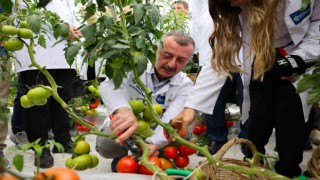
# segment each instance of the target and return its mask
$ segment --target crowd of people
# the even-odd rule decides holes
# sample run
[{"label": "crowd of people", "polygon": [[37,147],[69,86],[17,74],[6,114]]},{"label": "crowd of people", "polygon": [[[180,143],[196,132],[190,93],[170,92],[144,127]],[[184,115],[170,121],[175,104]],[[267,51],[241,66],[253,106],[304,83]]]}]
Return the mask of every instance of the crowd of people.
[{"label": "crowd of people", "polygon": [[[303,8],[300,1],[278,0],[266,0],[262,1],[248,0],[190,0],[192,9],[190,14],[188,1],[173,1],[172,8],[176,11],[182,11],[190,15],[190,19],[183,23],[191,23],[189,32],[169,32],[164,35],[158,45],[155,67],[150,63],[140,78],[152,92],[153,103],[161,105],[164,111],[160,119],[167,124],[171,120],[172,125],[181,135],[187,133],[189,127],[199,114],[204,114],[209,141],[209,151],[213,156],[228,140],[228,130],[225,124],[225,110],[231,84],[236,84],[236,90],[231,92],[235,95],[242,114],[239,137],[248,139],[256,146],[259,152],[266,153],[265,148],[274,129],[275,130],[276,146],[279,158],[275,165],[275,172],[290,177],[296,177],[302,174],[300,164],[303,158],[303,151],[310,148],[310,142],[320,146],[320,125],[319,108],[306,104],[307,92],[296,94],[296,86],[302,74],[311,73],[313,64],[305,61],[320,58],[320,0],[312,0]],[[70,133],[70,119],[64,109],[51,97],[46,105],[27,108],[21,108],[19,98],[25,94],[27,88],[39,84],[48,85],[48,82],[39,70],[30,67],[30,60],[25,48],[15,53],[15,67],[18,78],[17,92],[11,121],[12,133],[10,138],[20,149],[22,144],[35,141],[39,138],[42,145],[48,141],[48,131],[52,130],[55,140],[63,145],[66,153],[72,153],[72,141]],[[96,150],[103,158],[113,159],[111,169],[115,173],[118,160],[128,154],[128,149],[123,147],[123,142],[135,133],[138,128],[137,119],[128,102],[133,99],[146,98],[137,84],[131,72],[118,89],[114,89],[114,82],[104,76],[100,85],[101,98],[107,111],[114,116],[112,122],[108,117],[100,131],[117,135],[123,132],[115,141],[104,137],[97,137]],[[60,43],[54,46],[54,38],[49,33],[48,48],[36,47],[36,58],[49,72],[60,87],[58,93],[62,99],[67,102],[72,98],[72,83],[76,76],[75,65],[68,65],[64,56],[64,44]],[[157,156],[170,140],[161,126],[156,126],[152,136],[146,139],[152,156]],[[76,25],[70,0],[53,1],[47,5],[47,9],[55,12],[71,25]],[[195,84],[181,71],[193,57],[197,57],[201,68]],[[40,168],[49,168],[55,164],[49,148],[45,148],[40,158]],[[9,127],[1,121],[0,154],[3,158],[4,141]],[[7,99],[10,82],[0,80],[0,96]],[[93,68],[86,65],[83,73],[86,80],[93,79],[96,75]],[[245,157],[251,158],[252,154],[244,147],[242,151]],[[7,52],[0,47],[1,59],[6,58]],[[81,34],[74,28],[70,28],[71,34]],[[58,153],[57,149],[53,149],[52,153]],[[56,56],[47,56],[53,52]],[[6,77],[11,77],[7,72]]]}]

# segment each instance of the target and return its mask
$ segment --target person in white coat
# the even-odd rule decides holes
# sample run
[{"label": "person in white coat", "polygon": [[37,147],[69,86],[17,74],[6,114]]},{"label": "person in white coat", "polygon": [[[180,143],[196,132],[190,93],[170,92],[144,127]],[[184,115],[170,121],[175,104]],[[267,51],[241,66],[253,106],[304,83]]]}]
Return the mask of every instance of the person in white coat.
[{"label": "person in white coat", "polygon": [[[210,39],[213,55],[211,61],[205,62],[199,75],[195,86],[186,103],[185,109],[178,116],[173,119],[173,125],[178,131],[185,132],[187,127],[193,120],[197,111],[211,114],[225,78],[233,72],[243,72],[244,84],[244,101],[242,111],[242,119],[248,119],[248,135],[250,139],[261,153],[265,153],[265,148],[274,127],[276,131],[276,144],[280,160],[275,165],[276,172],[289,177],[299,176],[301,172],[299,165],[303,158],[303,148],[308,135],[307,121],[311,107],[306,105],[306,93],[297,94],[295,86],[300,74],[305,73],[310,59],[317,59],[320,55],[320,33],[319,29],[320,23],[320,0],[311,0],[307,4],[300,1],[282,0],[265,0],[261,1],[249,0],[209,0],[209,11],[214,23],[214,31]],[[235,60],[241,48],[243,48],[243,64],[240,68]],[[217,76],[221,78],[211,78]]]},{"label": "person in white coat", "polygon": [[[149,63],[147,68],[140,78],[145,85],[153,92],[152,96],[153,102],[162,106],[164,110],[161,120],[167,123],[180,112],[183,108],[188,95],[190,94],[193,84],[191,80],[182,72],[182,70],[192,57],[195,46],[193,39],[187,34],[180,32],[166,33],[162,38],[163,42],[163,47],[162,49],[160,42],[158,46],[156,63],[154,67]],[[104,127],[102,129],[103,132],[108,132],[117,135],[123,132],[115,141],[104,137],[97,137],[96,148],[97,152],[103,157],[108,158],[114,158],[112,165],[112,171],[115,172],[117,161],[128,153],[128,150],[124,149],[120,144],[134,133],[138,126],[136,118],[129,104],[129,100],[146,97],[140,87],[134,82],[132,71],[121,85],[120,89],[114,90],[114,85],[112,80],[106,80],[100,84],[100,90],[102,99],[109,113],[114,115],[113,120]],[[167,141],[163,134],[163,129],[161,126],[157,126],[152,136],[146,139],[146,141],[150,146],[150,155],[157,155],[157,150],[167,144]]]},{"label": "person in white coat", "polygon": [[[209,151],[211,154],[215,154],[228,140],[228,128],[225,122],[225,112],[228,96],[232,96],[236,95],[236,101],[237,105],[241,108],[243,99],[243,85],[240,73],[232,73],[232,80],[229,78],[225,79],[225,82],[219,94],[218,100],[217,100],[213,110],[210,114],[205,114],[205,121],[207,128],[207,135],[210,141],[208,145]],[[209,43],[209,39],[212,33],[214,28],[212,19],[209,12],[208,4],[208,0],[191,0],[192,12],[192,18],[194,37],[195,41],[199,54],[199,65],[202,66],[203,62],[210,61],[212,54],[212,50]],[[247,138],[245,124],[240,123],[241,131],[238,136],[243,138]],[[236,88],[232,88],[233,84]]]},{"label": "person in white coat", "polygon": [[[26,131],[29,142],[33,142],[40,138],[40,144],[45,144],[48,140],[48,130],[52,129],[55,141],[61,143],[64,147],[66,153],[73,153],[70,131],[70,119],[66,111],[62,107],[54,98],[50,97],[45,105],[41,106],[35,106],[23,109],[23,115],[26,127]],[[57,40],[54,37],[53,33],[48,26],[42,25],[47,30],[46,43],[46,48],[44,48],[39,45],[35,46],[34,51],[35,51],[34,55],[35,59],[41,66],[46,68],[60,88],[57,90],[60,96],[66,103],[71,99],[72,91],[72,86],[75,75],[75,64],[70,65],[68,64],[64,55],[64,49],[67,45],[67,40],[55,44]],[[39,84],[50,85],[47,79],[41,72],[31,65],[30,57],[26,48],[21,50],[14,53],[16,59],[15,64],[16,72],[21,74],[20,75],[22,83],[26,89]],[[56,13],[64,21],[70,25],[70,35],[78,34],[80,33],[71,27],[76,23],[73,13],[73,9],[74,1],[70,0],[59,0],[55,1],[51,1],[46,7],[46,9]],[[53,166],[54,161],[49,148],[45,148],[40,157],[40,168],[49,168]],[[58,154],[58,150],[54,147],[53,152]],[[35,164],[36,166],[38,161],[35,157]]]}]

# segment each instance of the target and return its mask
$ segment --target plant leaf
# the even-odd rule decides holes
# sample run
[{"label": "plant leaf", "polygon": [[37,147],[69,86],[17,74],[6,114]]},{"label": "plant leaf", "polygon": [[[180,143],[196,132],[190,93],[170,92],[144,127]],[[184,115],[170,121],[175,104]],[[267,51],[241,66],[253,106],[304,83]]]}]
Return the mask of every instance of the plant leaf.
[{"label": "plant leaf", "polygon": [[5,13],[9,14],[13,14],[12,13],[13,2],[10,0],[1,0],[0,3],[0,5]]},{"label": "plant leaf", "polygon": [[13,160],[13,164],[18,171],[21,172],[22,172],[24,163],[24,157],[20,154],[18,154],[14,156]]},{"label": "plant leaf", "polygon": [[87,39],[85,40],[91,44],[95,43],[96,41],[96,23],[92,23],[94,24],[91,24],[84,26],[81,30],[82,33],[84,38]]},{"label": "plant leaf", "polygon": [[312,85],[312,76],[309,74],[304,74],[300,80],[299,80],[297,84],[297,89],[295,90],[299,93],[303,92],[309,89]]},{"label": "plant leaf", "polygon": [[130,48],[130,46],[123,44],[118,43],[112,46],[114,48],[122,49],[126,49]]},{"label": "plant leaf", "polygon": [[143,6],[145,5],[141,4],[136,4],[138,5],[134,6],[134,9],[133,9],[135,21],[136,24],[139,23],[142,18],[143,18],[144,12]]},{"label": "plant leaf", "polygon": [[147,67],[148,61],[147,57],[143,55],[139,56],[134,56],[135,64],[135,68],[137,69],[138,75],[138,76],[142,75]]},{"label": "plant leaf", "polygon": [[26,17],[28,24],[29,22],[29,27],[34,33],[38,34],[40,32],[41,28],[41,16],[40,16],[36,14],[30,14],[30,15]]},{"label": "plant leaf", "polygon": [[113,80],[115,88],[116,89],[117,89],[121,86],[123,79],[122,75],[121,74],[121,73],[116,72],[114,76],[113,75]]},{"label": "plant leaf", "polygon": [[77,56],[79,51],[80,51],[81,47],[83,44],[81,41],[80,43],[74,44],[71,45],[66,48],[65,52],[65,56],[67,61],[70,66],[72,65],[76,56]]}]

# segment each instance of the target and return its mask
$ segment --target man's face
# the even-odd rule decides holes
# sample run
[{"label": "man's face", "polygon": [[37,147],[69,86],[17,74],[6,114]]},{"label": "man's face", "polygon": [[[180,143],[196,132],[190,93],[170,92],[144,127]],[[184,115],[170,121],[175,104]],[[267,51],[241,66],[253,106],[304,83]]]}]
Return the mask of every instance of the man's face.
[{"label": "man's face", "polygon": [[156,74],[159,80],[165,80],[175,75],[181,71],[189,61],[193,55],[194,49],[193,45],[191,43],[186,46],[182,46],[177,43],[175,41],[173,36],[170,36],[163,39],[163,45],[164,50],[162,50],[161,44],[159,48],[158,46],[157,55],[157,59],[155,67],[156,69]]},{"label": "man's face", "polygon": [[188,13],[188,9],[185,9],[183,4],[181,3],[175,3],[175,5],[174,3],[172,7],[174,11],[174,12],[178,12],[182,11],[186,13]]}]

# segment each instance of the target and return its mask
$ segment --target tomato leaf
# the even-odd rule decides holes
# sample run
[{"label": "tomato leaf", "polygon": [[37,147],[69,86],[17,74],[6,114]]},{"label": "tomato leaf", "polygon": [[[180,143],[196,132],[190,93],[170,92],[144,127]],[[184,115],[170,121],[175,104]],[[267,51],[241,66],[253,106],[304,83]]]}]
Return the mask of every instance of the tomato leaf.
[{"label": "tomato leaf", "polygon": [[311,89],[312,83],[312,76],[309,74],[304,74],[301,79],[302,80],[299,80],[297,84],[297,89],[295,90],[299,93],[303,92],[309,89],[310,87]]},{"label": "tomato leaf", "polygon": [[157,6],[153,4],[150,4],[146,7],[148,8],[150,12],[151,24],[155,27],[157,26],[160,20],[160,12]]},{"label": "tomato leaf", "polygon": [[122,73],[115,72],[117,73],[113,76],[113,80],[114,84],[116,90],[117,89],[121,86],[123,79],[122,75],[120,74]]},{"label": "tomato leaf", "polygon": [[26,17],[28,24],[29,22],[29,27],[34,33],[38,34],[40,32],[41,28],[41,16],[36,14],[30,14],[30,15]]},{"label": "tomato leaf", "polygon": [[135,21],[136,24],[140,22],[140,21],[143,17],[144,13],[144,8],[143,6],[145,5],[141,4],[136,4],[138,5],[134,6],[134,10],[133,8]]},{"label": "tomato leaf", "polygon": [[24,161],[24,157],[20,154],[18,154],[14,156],[13,160],[13,164],[18,171],[21,172],[23,169]]},{"label": "tomato leaf", "polygon": [[13,4],[11,0],[1,0],[0,3],[0,5],[5,13],[10,14],[12,13],[12,10]]},{"label": "tomato leaf", "polygon": [[147,57],[143,55],[139,56],[134,56],[135,64],[135,68],[137,69],[138,75],[138,76],[142,75],[147,67],[148,61]]},{"label": "tomato leaf", "polygon": [[307,100],[307,103],[311,105],[314,104],[319,103],[320,101],[320,95],[319,90],[311,90],[309,93]]},{"label": "tomato leaf", "polygon": [[67,61],[70,66],[73,64],[75,58],[78,54],[78,53],[80,50],[82,45],[83,45],[81,41],[80,43],[74,44],[71,45],[66,48],[65,55]]},{"label": "tomato leaf", "polygon": [[57,149],[59,153],[60,152],[64,152],[64,148],[63,145],[57,142],[55,142],[54,145]]},{"label": "tomato leaf", "polygon": [[89,44],[92,44],[96,42],[96,23],[92,23],[94,24],[90,24],[85,26],[81,29],[82,35],[83,33],[83,36]]},{"label": "tomato leaf", "polygon": [[38,40],[38,44],[44,48],[46,48],[46,40],[44,36],[45,35],[40,34]]},{"label": "tomato leaf", "polygon": [[59,23],[57,24],[56,24],[53,30],[54,30],[54,36],[56,39],[60,36],[64,38],[69,38],[69,34],[70,30],[69,31],[70,27],[69,24],[65,23]]}]

